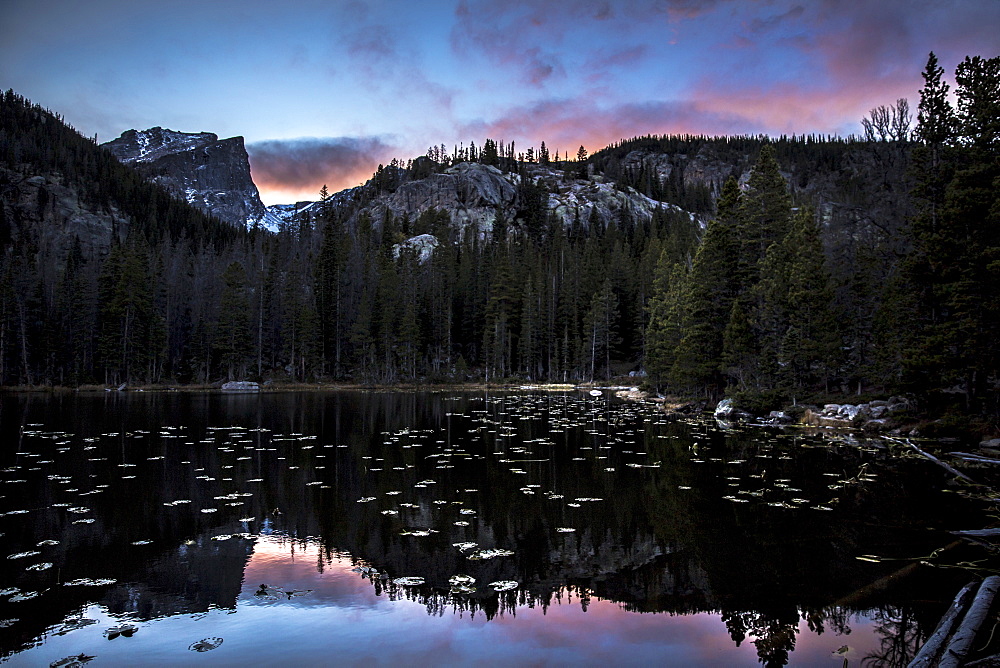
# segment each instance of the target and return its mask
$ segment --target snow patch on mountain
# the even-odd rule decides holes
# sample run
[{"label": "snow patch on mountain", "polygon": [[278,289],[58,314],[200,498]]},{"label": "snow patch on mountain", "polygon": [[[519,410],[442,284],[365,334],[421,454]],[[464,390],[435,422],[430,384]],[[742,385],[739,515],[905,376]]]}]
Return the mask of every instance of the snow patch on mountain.
[{"label": "snow patch on mountain", "polygon": [[215,133],[185,133],[157,127],[142,131],[128,130],[116,139],[102,145],[123,163],[131,164],[148,179],[165,187],[177,197],[224,221],[241,226],[276,226],[281,222],[269,215],[260,199],[258,190],[251,177],[249,159],[241,136],[220,140]]}]

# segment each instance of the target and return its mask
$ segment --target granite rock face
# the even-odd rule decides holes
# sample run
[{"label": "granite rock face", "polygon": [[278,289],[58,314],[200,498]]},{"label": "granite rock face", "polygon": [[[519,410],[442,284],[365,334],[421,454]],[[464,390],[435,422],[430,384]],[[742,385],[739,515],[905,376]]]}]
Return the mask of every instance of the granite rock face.
[{"label": "granite rock face", "polygon": [[267,223],[267,213],[251,176],[249,160],[242,136],[220,140],[214,133],[186,133],[155,127],[144,131],[128,130],[118,138],[102,145],[123,163],[130,164],[152,181],[165,187],[179,198],[224,221],[239,226],[250,226]]},{"label": "granite rock face", "polygon": [[[514,220],[523,203],[518,199],[522,176],[516,173],[505,173],[493,166],[470,162],[463,162],[423,178],[403,182],[391,192],[373,196],[373,202],[356,213],[364,212],[374,221],[380,221],[387,212],[398,218],[405,217],[412,221],[431,209],[447,212],[452,229],[462,238],[471,233],[486,237],[492,233],[499,216],[510,222]],[[568,228],[577,221],[584,229],[596,224],[606,225],[618,219],[626,211],[638,222],[651,220],[657,207],[680,210],[673,205],[653,200],[631,189],[620,189],[596,176],[586,180],[566,180],[560,170],[531,164],[526,170],[526,178],[547,191],[546,214]],[[364,188],[371,189],[371,181]]]},{"label": "granite rock face", "polygon": [[80,249],[85,257],[97,257],[106,253],[116,235],[125,236],[131,221],[113,206],[105,211],[87,203],[87,198],[77,185],[68,182],[59,174],[29,175],[0,168],[0,190],[3,196],[0,202],[1,237],[6,241],[20,241],[29,238],[43,253],[65,258],[75,243],[79,243]]}]

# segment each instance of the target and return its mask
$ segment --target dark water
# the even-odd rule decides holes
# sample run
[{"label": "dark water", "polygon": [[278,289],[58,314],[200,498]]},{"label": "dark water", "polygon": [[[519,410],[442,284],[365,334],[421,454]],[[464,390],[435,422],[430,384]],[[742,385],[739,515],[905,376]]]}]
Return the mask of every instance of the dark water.
[{"label": "dark water", "polygon": [[249,395],[108,393],[64,396],[7,395],[0,398],[0,650],[11,665],[70,665],[69,656],[98,665],[459,665],[845,665],[900,665],[929,631],[966,575],[950,569],[905,566],[952,541],[944,531],[976,520],[958,495],[938,492],[943,476],[928,462],[892,458],[883,444],[830,433],[815,436],[757,428],[722,429],[710,420],[671,420],[652,408],[579,393],[505,394],[336,392]]}]

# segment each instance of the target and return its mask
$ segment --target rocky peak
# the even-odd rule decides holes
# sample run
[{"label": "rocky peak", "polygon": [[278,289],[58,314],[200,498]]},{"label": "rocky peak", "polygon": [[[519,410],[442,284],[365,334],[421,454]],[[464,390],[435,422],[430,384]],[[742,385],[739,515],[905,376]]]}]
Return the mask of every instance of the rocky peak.
[{"label": "rocky peak", "polygon": [[219,141],[215,133],[184,133],[156,127],[143,131],[128,130],[118,138],[104,144],[119,160],[126,163],[143,162],[151,162],[170,154],[205,146]]},{"label": "rocky peak", "polygon": [[[472,162],[464,162],[425,177],[404,182],[393,191],[379,196],[364,209],[378,222],[387,211],[397,218],[405,217],[412,221],[428,210],[434,209],[448,212],[452,227],[462,236],[471,232],[487,236],[491,231],[499,213],[509,221],[514,219],[520,205],[518,193],[521,177],[518,173],[505,173],[496,167]],[[630,188],[619,189],[597,177],[586,180],[566,179],[562,170],[538,165],[528,165],[525,177],[546,190],[548,215],[560,220],[566,228],[578,220],[585,228],[594,223],[607,224],[619,218],[625,210],[638,220],[650,220],[657,207],[677,209],[670,204],[655,201]]]},{"label": "rocky peak", "polygon": [[267,214],[251,176],[249,160],[242,136],[220,140],[215,133],[186,133],[155,127],[144,131],[128,130],[116,139],[103,145],[123,163],[131,164],[146,177],[170,190],[179,198],[222,220],[239,226],[261,224]]}]

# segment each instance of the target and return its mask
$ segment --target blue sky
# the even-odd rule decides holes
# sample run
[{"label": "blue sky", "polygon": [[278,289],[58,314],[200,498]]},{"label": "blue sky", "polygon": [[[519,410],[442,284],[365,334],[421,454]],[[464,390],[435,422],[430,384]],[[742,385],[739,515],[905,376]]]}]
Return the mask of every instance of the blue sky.
[{"label": "blue sky", "polygon": [[591,152],[619,139],[651,133],[857,133],[860,119],[871,108],[906,96],[915,105],[928,52],[934,50],[949,73],[965,55],[1000,55],[1000,1],[889,0],[871,1],[602,0],[491,1],[485,0],[342,2],[217,1],[5,0],[0,6],[0,84],[64,115],[80,132],[107,141],[132,128],[162,127],[246,137],[255,180],[268,204],[313,197],[324,182],[334,191],[363,182],[381,162],[418,156],[431,144],[481,143],[487,137],[514,143],[519,150],[545,142],[551,150],[573,153],[583,143]]}]

